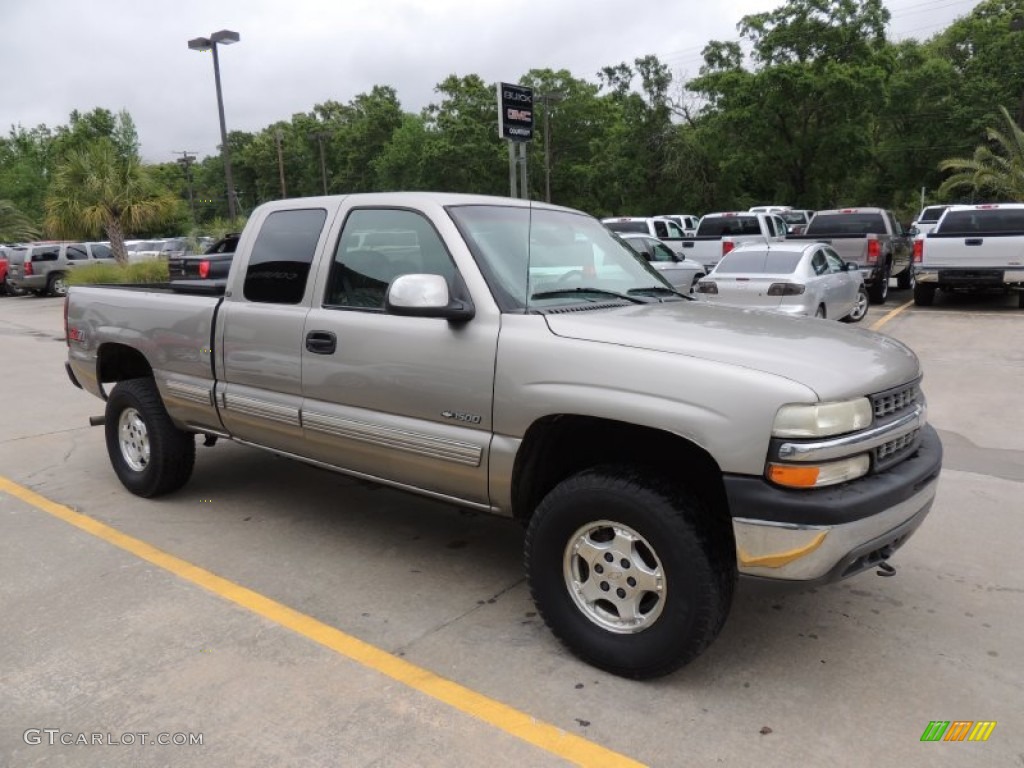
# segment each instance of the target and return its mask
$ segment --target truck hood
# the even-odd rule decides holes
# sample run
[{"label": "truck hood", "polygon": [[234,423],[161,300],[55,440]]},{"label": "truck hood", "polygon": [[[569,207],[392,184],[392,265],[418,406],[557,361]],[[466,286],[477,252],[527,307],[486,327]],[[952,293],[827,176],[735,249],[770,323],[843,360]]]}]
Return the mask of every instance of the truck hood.
[{"label": "truck hood", "polygon": [[914,352],[901,342],[881,334],[842,325],[834,321],[789,317],[760,310],[717,306],[695,301],[639,305],[608,310],[579,311],[545,315],[549,328],[557,336],[579,340],[618,345],[682,355],[757,370],[792,380],[812,389],[823,401],[876,393],[908,382],[920,376],[919,362]]}]

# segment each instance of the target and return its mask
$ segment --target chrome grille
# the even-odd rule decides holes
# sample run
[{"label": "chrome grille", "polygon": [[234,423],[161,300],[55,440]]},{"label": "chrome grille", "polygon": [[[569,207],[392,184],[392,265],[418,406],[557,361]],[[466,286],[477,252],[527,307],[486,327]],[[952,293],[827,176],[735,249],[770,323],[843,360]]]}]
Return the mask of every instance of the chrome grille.
[{"label": "chrome grille", "polygon": [[872,396],[871,400],[873,405],[875,418],[879,419],[898,414],[915,404],[920,398],[919,384],[915,383]]},{"label": "chrome grille", "polygon": [[919,429],[885,443],[876,449],[876,457],[879,462],[884,461],[898,454],[905,449],[914,445],[919,434]]}]

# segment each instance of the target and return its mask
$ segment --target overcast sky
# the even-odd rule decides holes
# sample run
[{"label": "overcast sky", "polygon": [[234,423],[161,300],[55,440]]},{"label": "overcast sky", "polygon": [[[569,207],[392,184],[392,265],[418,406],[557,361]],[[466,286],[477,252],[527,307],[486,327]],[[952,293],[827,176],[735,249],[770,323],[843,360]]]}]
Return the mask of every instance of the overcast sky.
[{"label": "overcast sky", "polygon": [[[718,3],[683,0],[518,0],[163,0],[0,0],[0,129],[5,134],[11,125],[64,124],[73,109],[128,109],[136,123],[146,161],[171,161],[174,151],[191,150],[203,156],[217,152],[219,132],[211,54],[188,50],[187,41],[225,28],[240,32],[241,43],[219,49],[228,130],[254,131],[332,98],[343,103],[378,84],[394,86],[405,110],[415,112],[434,99],[433,87],[450,74],[478,74],[487,82],[514,81],[531,68],[568,69],[575,76],[593,81],[600,67],[653,53],[670,66],[677,79],[697,75],[702,47],[711,39],[736,40],[736,24],[744,14],[774,9],[782,0],[735,0]],[[978,0],[889,0],[891,39],[930,37],[975,6]]]}]

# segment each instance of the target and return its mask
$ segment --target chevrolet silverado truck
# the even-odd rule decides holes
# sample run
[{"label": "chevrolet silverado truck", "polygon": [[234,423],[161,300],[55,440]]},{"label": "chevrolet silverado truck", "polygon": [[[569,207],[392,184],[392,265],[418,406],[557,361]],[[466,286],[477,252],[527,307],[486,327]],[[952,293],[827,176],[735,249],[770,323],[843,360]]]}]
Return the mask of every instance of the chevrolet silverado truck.
[{"label": "chevrolet silverado truck", "polygon": [[817,211],[802,235],[790,235],[787,239],[802,240],[815,240],[830,244],[844,262],[855,264],[862,272],[870,300],[878,305],[888,298],[890,277],[897,277],[897,287],[904,289],[913,288],[914,273],[911,264],[911,239],[891,212],[880,208],[848,208]]},{"label": "chevrolet silverado truck", "polygon": [[915,274],[914,301],[917,306],[930,306],[934,301],[936,291],[977,291],[997,289],[1018,291],[1018,305],[1024,309],[1024,204],[987,204],[983,205],[954,205],[946,209],[934,230],[915,239],[913,246],[913,261]]},{"label": "chevrolet silverado truck", "polygon": [[707,214],[700,219],[695,236],[682,242],[682,250],[683,256],[703,264],[709,273],[714,268],[723,256],[742,243],[754,242],[761,244],[784,241],[788,230],[786,223],[776,213],[742,212],[722,212]]},{"label": "chevrolet silverado truck", "polygon": [[198,436],[208,445],[222,438],[414,493],[525,523],[525,566],[532,596],[552,632],[579,657],[614,674],[642,678],[668,673],[698,656],[718,634],[729,612],[737,576],[805,584],[843,579],[881,564],[915,532],[933,504],[941,462],[941,445],[926,416],[919,361],[910,349],[892,338],[829,324],[709,305],[682,296],[597,220],[573,210],[523,200],[436,193],[381,193],[284,200],[263,204],[248,218],[226,281],[196,280],[159,288],[74,286],[66,302],[67,371],[73,383],[105,401],[105,445],[116,476],[131,493],[150,498],[182,488],[193,471]]}]

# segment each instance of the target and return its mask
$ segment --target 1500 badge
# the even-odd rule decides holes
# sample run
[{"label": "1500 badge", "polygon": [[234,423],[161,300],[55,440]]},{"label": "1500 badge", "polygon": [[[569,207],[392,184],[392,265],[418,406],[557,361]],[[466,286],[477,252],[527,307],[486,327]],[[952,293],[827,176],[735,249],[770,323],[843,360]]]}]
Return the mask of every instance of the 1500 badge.
[{"label": "1500 badge", "polygon": [[472,424],[480,424],[482,420],[481,416],[467,413],[446,410],[440,414],[445,418]]}]

